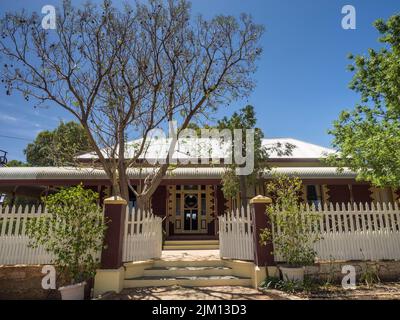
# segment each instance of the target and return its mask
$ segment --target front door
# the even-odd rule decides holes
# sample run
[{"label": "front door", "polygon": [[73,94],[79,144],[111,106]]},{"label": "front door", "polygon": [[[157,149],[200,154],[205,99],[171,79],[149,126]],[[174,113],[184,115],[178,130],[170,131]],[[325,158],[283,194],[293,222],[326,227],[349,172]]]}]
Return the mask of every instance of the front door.
[{"label": "front door", "polygon": [[198,231],[199,223],[199,216],[198,214],[199,210],[198,195],[196,194],[185,194],[184,197],[183,201],[184,211],[184,230],[187,231],[191,231],[195,232]]},{"label": "front door", "polygon": [[178,186],[169,186],[169,234],[208,234],[208,225],[212,220],[213,186],[190,185]]}]

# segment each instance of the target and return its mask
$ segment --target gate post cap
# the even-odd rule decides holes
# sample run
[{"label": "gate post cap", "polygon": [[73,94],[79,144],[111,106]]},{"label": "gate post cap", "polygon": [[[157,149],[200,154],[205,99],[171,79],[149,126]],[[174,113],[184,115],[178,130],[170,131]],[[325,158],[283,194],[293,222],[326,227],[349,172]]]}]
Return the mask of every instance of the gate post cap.
[{"label": "gate post cap", "polygon": [[260,203],[264,204],[268,204],[272,203],[272,199],[268,197],[260,195],[259,195],[255,197],[250,200],[250,204],[260,204]]},{"label": "gate post cap", "polygon": [[126,205],[127,203],[127,201],[121,197],[119,196],[114,196],[104,199],[104,204],[115,205]]}]

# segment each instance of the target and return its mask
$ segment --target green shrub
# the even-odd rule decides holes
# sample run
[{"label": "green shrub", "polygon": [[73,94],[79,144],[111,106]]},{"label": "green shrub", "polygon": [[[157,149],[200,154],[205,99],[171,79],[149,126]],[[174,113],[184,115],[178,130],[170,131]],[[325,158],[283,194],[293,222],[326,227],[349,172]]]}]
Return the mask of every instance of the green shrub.
[{"label": "green shrub", "polygon": [[284,280],[274,277],[267,277],[261,285],[261,288],[266,289],[274,289],[286,292],[291,294],[301,292],[306,293],[310,293],[318,290],[319,284],[315,281],[308,277],[305,277],[303,282],[300,281]]},{"label": "green shrub", "polygon": [[379,275],[379,264],[375,263],[370,263],[366,262],[366,267],[363,271],[360,277],[360,282],[363,283],[369,287],[370,287],[381,282]]},{"label": "green shrub", "polygon": [[274,233],[269,229],[264,229],[260,235],[260,242],[265,245],[269,242],[273,241],[274,247],[274,254],[281,256],[288,266],[297,267],[313,264],[315,259],[316,253],[313,248],[313,244],[319,240],[319,233],[312,229],[321,217],[316,213],[311,213],[303,214],[303,209],[299,202],[299,197],[302,187],[302,182],[299,178],[276,174],[271,182],[267,184],[267,191],[271,194],[275,201],[275,205],[272,205],[267,208],[267,213],[274,224],[274,228],[280,231]]},{"label": "green shrub", "polygon": [[97,204],[98,194],[90,190],[84,189],[81,184],[77,186],[63,189],[59,192],[43,199],[47,210],[48,214],[32,220],[27,223],[27,234],[32,240],[29,245],[34,248],[41,244],[46,251],[54,255],[54,261],[52,261],[68,278],[72,283],[76,283],[89,279],[94,276],[99,263],[98,254],[102,249],[106,226],[101,208]]}]

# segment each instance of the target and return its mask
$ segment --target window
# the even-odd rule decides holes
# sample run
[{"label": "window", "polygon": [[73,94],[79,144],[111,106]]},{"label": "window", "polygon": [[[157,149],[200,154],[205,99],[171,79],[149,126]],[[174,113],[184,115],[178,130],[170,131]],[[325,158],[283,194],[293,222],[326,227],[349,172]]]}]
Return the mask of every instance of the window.
[{"label": "window", "polygon": [[310,205],[314,204],[317,208],[322,202],[321,195],[321,190],[319,185],[308,185],[306,186],[307,198],[307,203]]},{"label": "window", "polygon": [[197,185],[185,185],[184,188],[184,190],[189,190],[187,191],[194,190],[192,191],[197,190],[198,190],[199,186]]},{"label": "window", "polygon": [[201,214],[202,216],[206,216],[206,207],[207,209],[206,202],[206,194],[202,193],[204,194],[201,194]]},{"label": "window", "polygon": [[[137,201],[136,196],[133,191],[129,188],[128,191],[129,189],[129,198],[128,207],[131,208],[136,207],[136,205]],[[133,186],[134,189],[137,190],[137,186]]]},{"label": "window", "polygon": [[181,195],[182,194],[178,193],[176,195],[176,216],[180,216],[181,214]]}]

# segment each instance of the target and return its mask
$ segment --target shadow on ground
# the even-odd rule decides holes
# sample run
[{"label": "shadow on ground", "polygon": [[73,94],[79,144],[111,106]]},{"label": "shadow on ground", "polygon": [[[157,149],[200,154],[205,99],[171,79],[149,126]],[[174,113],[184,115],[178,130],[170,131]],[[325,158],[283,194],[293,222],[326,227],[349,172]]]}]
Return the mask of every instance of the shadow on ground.
[{"label": "shadow on ground", "polygon": [[285,300],[286,298],[272,292],[264,293],[251,288],[234,286],[236,287],[225,286],[217,287],[184,287],[175,286],[171,287],[139,288],[124,289],[120,294],[110,293],[104,295],[99,299],[108,300]]}]

